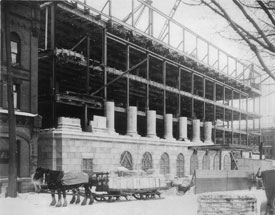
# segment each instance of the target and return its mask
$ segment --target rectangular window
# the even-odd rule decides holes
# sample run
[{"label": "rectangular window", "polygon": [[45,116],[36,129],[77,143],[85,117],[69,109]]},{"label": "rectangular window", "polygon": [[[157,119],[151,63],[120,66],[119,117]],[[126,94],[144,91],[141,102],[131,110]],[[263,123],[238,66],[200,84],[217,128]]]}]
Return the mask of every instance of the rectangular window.
[{"label": "rectangular window", "polygon": [[93,159],[82,159],[82,172],[84,172],[88,174],[88,175],[92,175],[93,173]]},{"label": "rectangular window", "polygon": [[13,84],[13,90],[14,104],[14,108],[19,109],[20,109],[20,85],[18,84]]}]

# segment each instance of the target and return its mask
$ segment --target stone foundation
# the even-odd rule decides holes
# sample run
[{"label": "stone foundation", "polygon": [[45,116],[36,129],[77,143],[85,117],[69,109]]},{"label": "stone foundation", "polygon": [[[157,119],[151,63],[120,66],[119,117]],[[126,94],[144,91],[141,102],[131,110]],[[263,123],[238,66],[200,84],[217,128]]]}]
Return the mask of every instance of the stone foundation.
[{"label": "stone foundation", "polygon": [[199,196],[198,199],[198,215],[217,215],[215,214],[224,215],[231,215],[235,214],[242,215],[257,215],[257,200],[255,196],[251,195],[226,194],[216,194],[212,193],[214,194],[204,194]]}]

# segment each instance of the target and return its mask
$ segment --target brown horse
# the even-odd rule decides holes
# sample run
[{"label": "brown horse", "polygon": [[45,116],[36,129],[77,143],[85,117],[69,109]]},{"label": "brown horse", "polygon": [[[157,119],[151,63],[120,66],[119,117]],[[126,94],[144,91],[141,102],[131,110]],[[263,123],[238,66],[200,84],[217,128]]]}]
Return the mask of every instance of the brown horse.
[{"label": "brown horse", "polygon": [[[43,177],[47,186],[47,188],[50,190],[52,198],[51,206],[62,207],[60,206],[66,207],[67,205],[66,195],[66,191],[71,190],[73,191],[73,196],[70,202],[71,204],[80,202],[80,194],[79,189],[80,187],[84,187],[85,192],[85,196],[83,201],[82,201],[81,205],[85,205],[87,204],[87,200],[90,199],[89,204],[93,204],[94,200],[94,199],[90,190],[92,186],[92,182],[91,178],[87,174],[81,173],[81,177],[75,177],[73,178],[77,180],[74,183],[73,180],[65,180],[69,178],[65,175],[63,171],[59,171],[51,170],[39,167],[38,167],[35,172],[33,176],[33,180],[36,184],[42,181]],[[58,201],[56,204],[55,193],[57,191],[58,197]],[[62,206],[61,194],[62,193],[64,201]],[[77,194],[77,198],[76,200],[76,196]]]}]

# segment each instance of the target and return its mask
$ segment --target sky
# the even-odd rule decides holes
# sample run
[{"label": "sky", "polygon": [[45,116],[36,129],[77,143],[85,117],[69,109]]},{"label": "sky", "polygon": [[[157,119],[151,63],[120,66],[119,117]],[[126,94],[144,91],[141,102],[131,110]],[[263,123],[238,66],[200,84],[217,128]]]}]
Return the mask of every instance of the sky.
[{"label": "sky", "polygon": [[[236,33],[230,28],[225,20],[213,12],[205,6],[191,6],[187,4],[193,2],[192,0],[182,0],[175,13],[173,18],[178,22],[216,46],[220,48],[227,53],[241,60],[246,63],[257,62],[248,47],[243,43],[227,38],[237,38]],[[270,117],[270,116],[275,117],[275,92],[275,88],[274,81],[269,78],[265,84],[269,85],[262,85],[263,93],[261,111],[262,115]],[[112,0],[112,15],[122,20],[124,18],[131,12],[132,0]],[[227,0],[219,0],[222,5],[235,20],[237,20],[238,24],[243,24],[249,29],[250,25],[232,2]],[[176,1],[177,0],[152,0],[152,6],[164,13],[168,15],[171,11]],[[182,32],[183,31],[171,24],[171,43],[175,48],[179,44],[182,38]],[[154,13],[154,35],[158,36],[161,29],[165,21],[163,18],[156,13]],[[185,45],[185,49],[187,53],[191,53],[195,46],[195,38],[190,34],[186,33],[186,41],[189,41]],[[145,10],[138,23],[137,27],[145,30],[148,22],[148,11]],[[106,0],[97,1],[93,0],[87,0],[87,3],[101,11],[104,6]],[[205,54],[206,48],[203,43],[199,44],[199,52],[202,59]],[[215,63],[216,56],[215,51],[211,50],[213,54],[210,57],[210,64]],[[140,6],[139,0],[134,0],[134,7]],[[221,68],[223,68],[223,64],[226,60],[222,56],[220,61],[221,63]],[[103,12],[108,13],[108,6],[106,6]],[[229,66],[233,70],[233,62]],[[128,20],[129,25],[132,20]],[[136,17],[139,15],[136,12]]]}]

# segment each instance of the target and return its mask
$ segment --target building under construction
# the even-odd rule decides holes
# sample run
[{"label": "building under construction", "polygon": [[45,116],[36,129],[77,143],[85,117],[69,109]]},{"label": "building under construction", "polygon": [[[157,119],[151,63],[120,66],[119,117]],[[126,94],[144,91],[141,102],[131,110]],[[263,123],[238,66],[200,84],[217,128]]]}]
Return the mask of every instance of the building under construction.
[{"label": "building under construction", "polygon": [[[101,11],[80,1],[41,4],[41,27],[39,45],[39,113],[43,118],[43,128],[59,128],[50,132],[56,135],[46,135],[46,141],[41,137],[41,164],[63,169],[78,168],[89,163],[89,168],[98,170],[107,169],[115,165],[122,165],[129,168],[157,168],[163,173],[177,174],[179,172],[191,173],[193,168],[215,168],[222,169],[225,158],[221,154],[225,151],[230,152],[234,150],[248,152],[246,157],[252,157],[259,143],[260,127],[259,101],[260,93],[260,77],[251,65],[246,65],[189,30],[173,19],[151,6],[151,2],[138,0],[128,15],[122,20],[112,17],[112,2],[108,0]],[[55,161],[47,159],[46,164],[44,158],[50,158],[43,144],[51,144],[50,138],[54,138],[60,130],[61,134],[58,139],[62,147],[56,143]],[[76,125],[84,137],[76,137],[83,139],[81,146],[73,145],[77,140],[72,141],[70,132],[67,141],[61,129],[74,129]],[[189,167],[189,160],[198,152],[208,156],[213,153],[213,158],[209,158],[209,164],[204,164],[199,160],[191,163],[197,167]],[[156,36],[153,17],[163,16],[165,21],[162,30]],[[180,39],[175,47],[172,30],[175,26],[180,29]],[[144,14],[148,19],[143,31],[136,26]],[[105,146],[106,158],[96,153],[101,144]],[[75,159],[75,165],[70,164],[65,159]],[[76,149],[78,155],[67,156]],[[80,119],[79,125],[73,123],[75,118]],[[74,147],[64,156],[67,147]],[[100,135],[96,139],[94,135]]]},{"label": "building under construction", "polygon": [[[257,155],[260,138],[260,76],[252,65],[247,65],[205,40],[176,21],[172,17],[180,1],[176,1],[170,16],[166,15],[152,6],[151,1],[136,0],[128,1],[129,13],[124,19],[119,19],[112,15],[114,2],[108,0],[100,8],[75,0],[73,1],[40,3],[40,30],[38,40],[38,114],[42,116],[42,128],[38,140],[38,165],[54,169],[92,171],[108,171],[118,166],[141,170],[154,169],[165,175],[170,174],[180,177],[192,174],[194,169],[235,169],[235,156],[250,158]],[[156,20],[163,20],[162,25],[156,24]],[[31,91],[30,98],[34,98],[35,91]],[[35,45],[29,49],[37,49]]]}]

